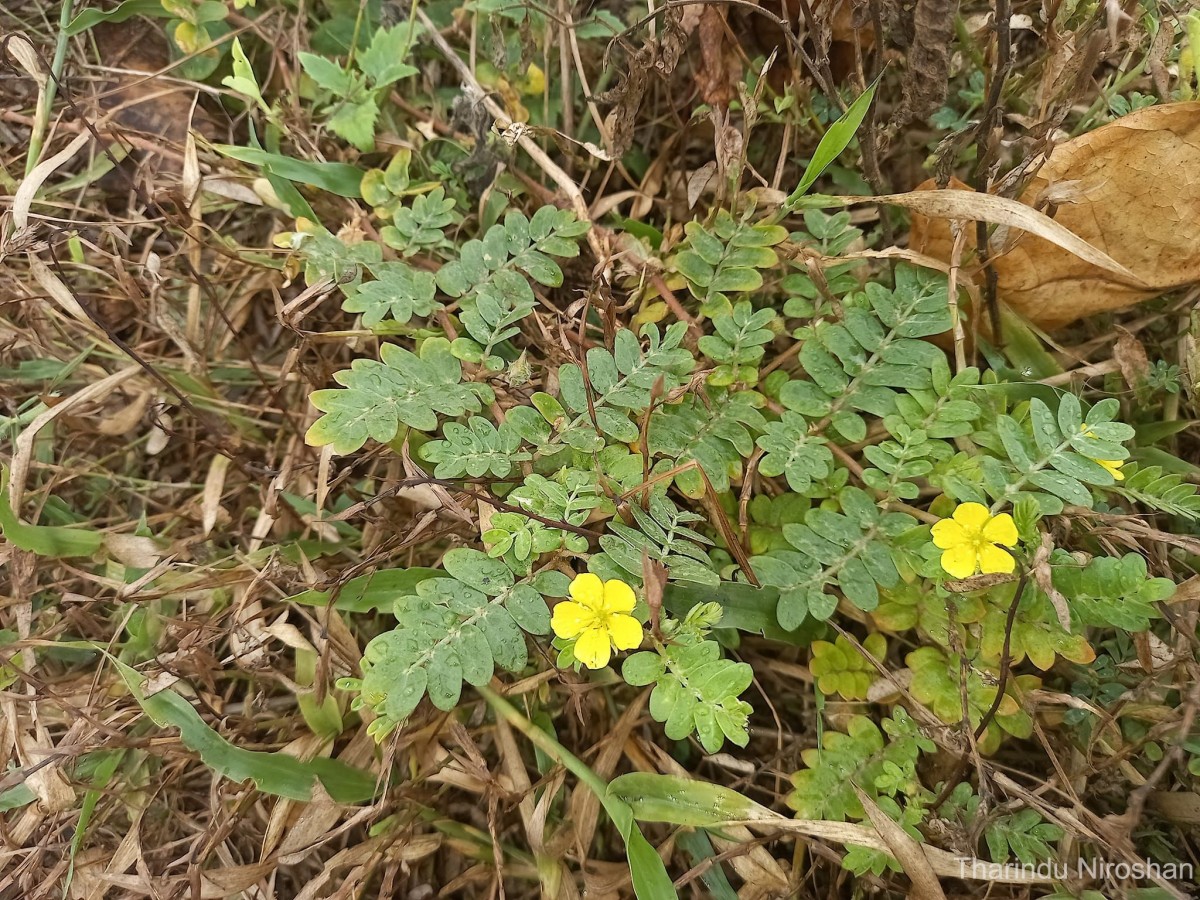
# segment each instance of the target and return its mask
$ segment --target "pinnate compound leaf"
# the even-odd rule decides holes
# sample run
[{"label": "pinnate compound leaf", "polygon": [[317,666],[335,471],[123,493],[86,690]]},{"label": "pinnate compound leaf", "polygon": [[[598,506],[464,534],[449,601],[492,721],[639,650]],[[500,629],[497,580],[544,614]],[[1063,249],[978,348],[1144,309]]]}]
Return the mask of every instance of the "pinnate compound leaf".
[{"label": "pinnate compound leaf", "polygon": [[335,452],[345,454],[359,450],[369,438],[385,443],[395,438],[401,424],[422,431],[433,431],[437,426],[437,414],[454,417],[480,410],[482,401],[491,402],[492,390],[481,384],[461,384],[461,363],[450,354],[449,342],[441,337],[424,341],[419,356],[390,343],[383,344],[381,351],[382,361],[360,359],[334,376],[344,389],[317,390],[310,397],[312,404],[325,413],[307,432],[305,441],[314,446],[333,445]]}]

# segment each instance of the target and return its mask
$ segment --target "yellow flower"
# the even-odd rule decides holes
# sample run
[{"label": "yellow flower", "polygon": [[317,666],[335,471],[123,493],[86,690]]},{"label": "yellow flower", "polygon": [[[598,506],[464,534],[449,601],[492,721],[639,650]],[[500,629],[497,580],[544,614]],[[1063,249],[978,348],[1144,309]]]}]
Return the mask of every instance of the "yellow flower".
[{"label": "yellow flower", "polygon": [[605,668],[610,659],[612,649],[621,650],[633,649],[640,645],[642,638],[642,626],[630,613],[635,605],[635,595],[629,584],[619,580],[602,581],[597,575],[587,573],[576,576],[570,586],[571,601],[560,602],[554,608],[551,625],[556,635],[565,639],[575,639],[574,656],[589,669]]},{"label": "yellow flower", "polygon": [[1017,543],[1018,533],[1011,515],[1004,513],[992,516],[983,504],[968,502],[959,505],[951,518],[939,520],[932,528],[933,543],[943,551],[941,558],[942,568],[953,577],[960,579],[972,576],[978,570],[984,574],[1011,573],[1016,565],[1012,555],[998,545],[1013,547]]},{"label": "yellow flower", "polygon": [[1124,460],[1106,460],[1093,458],[1092,461],[1098,464],[1109,472],[1116,481],[1120,481],[1124,480],[1124,474],[1120,471],[1125,462]]},{"label": "yellow flower", "polygon": [[546,82],[545,74],[542,69],[535,64],[531,63],[528,68],[524,79],[521,85],[522,92],[526,95],[540,95],[544,93]]}]

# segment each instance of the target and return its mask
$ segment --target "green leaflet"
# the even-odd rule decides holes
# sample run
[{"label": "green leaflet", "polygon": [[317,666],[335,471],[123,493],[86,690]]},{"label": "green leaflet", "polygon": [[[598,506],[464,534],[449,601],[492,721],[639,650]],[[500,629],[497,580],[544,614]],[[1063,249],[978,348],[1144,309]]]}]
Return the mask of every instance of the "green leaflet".
[{"label": "green leaflet", "polygon": [[1124,481],[1113,484],[1112,491],[1144,505],[1194,521],[1200,520],[1200,493],[1195,485],[1184,480],[1181,474],[1165,472],[1161,466],[1153,465],[1142,467],[1134,463],[1129,463],[1122,470],[1125,477]]},{"label": "green leaflet", "polygon": [[879,492],[882,499],[916,499],[919,495],[919,487],[913,481],[923,478],[933,471],[935,465],[950,458],[954,452],[951,446],[943,441],[930,441],[923,430],[911,428],[889,416],[889,430],[895,437],[864,448],[864,456],[877,468],[864,470],[862,478],[865,484]]},{"label": "green leaflet", "polygon": [[883,731],[867,716],[853,716],[846,725],[846,731],[825,731],[821,748],[802,751],[805,768],[792,775],[794,790],[787,801],[800,818],[839,821],[865,818],[865,812],[855,790],[856,784],[878,802],[882,793],[890,793],[896,789],[922,790],[915,774],[915,767],[921,752],[933,752],[937,746],[921,733],[916,724],[902,707],[897,707],[891,718],[883,721]]},{"label": "green leaflet", "polygon": [[[398,205],[392,214],[392,224],[381,228],[380,235],[384,243],[408,257],[420,252],[449,250],[454,246],[446,237],[444,230],[460,219],[455,212],[455,199],[446,197],[444,187],[438,186],[427,193],[414,196],[409,206]],[[368,172],[363,181],[364,190],[372,190]]]},{"label": "green leaflet", "polygon": [[401,424],[423,431],[433,431],[437,426],[437,413],[453,417],[480,410],[482,402],[491,402],[494,395],[486,385],[461,383],[461,363],[450,354],[449,342],[442,338],[430,338],[422,343],[420,357],[389,342],[381,346],[382,361],[356,359],[351,369],[339,371],[334,377],[345,389],[319,390],[309,396],[313,405],[326,413],[311,426],[305,440],[313,446],[333,445],[336,453],[344,454],[359,450],[369,438],[385,443],[395,438]]},{"label": "green leaflet", "polygon": [[[414,182],[410,173],[413,152],[408,148],[400,148],[386,167],[368,170],[363,176],[361,185],[362,197],[373,209],[376,216],[382,219],[396,219],[404,198],[428,194],[432,197],[444,198],[444,190],[438,182]],[[454,202],[441,199],[430,211],[439,212],[445,220],[430,224],[435,240],[445,241],[441,229],[454,221]],[[405,220],[424,228],[426,224],[417,214],[417,200],[408,213],[415,218]],[[380,236],[391,245],[383,231]],[[396,220],[395,228],[401,224]],[[399,245],[394,249],[405,249]]]},{"label": "green leaflet", "polygon": [[[578,221],[571,211],[544,205],[529,219],[518,211],[509,210],[502,224],[493,225],[480,239],[472,239],[463,244],[458,258],[447,263],[437,272],[437,285],[445,294],[458,299],[462,310],[460,317],[470,337],[468,345],[457,351],[462,358],[484,363],[495,372],[503,367],[503,360],[492,356],[493,349],[519,332],[518,323],[533,310],[536,300],[528,278],[546,286],[560,286],[563,280],[562,271],[552,257],[572,258],[578,255],[578,238],[587,231],[590,223]],[[423,198],[414,198],[414,207]]]},{"label": "green leaflet", "polygon": [[543,596],[566,596],[570,579],[555,570],[517,580],[506,564],[477,550],[460,548],[449,551],[442,560],[448,577],[420,580],[414,593],[398,597],[395,602],[396,628],[371,640],[364,652],[362,680],[344,679],[338,684],[361,694],[355,704],[369,706],[381,717],[371,724],[371,733],[380,738],[409,716],[426,693],[436,707],[449,711],[458,703],[463,682],[479,687],[490,681],[496,666],[508,671],[520,671],[528,660],[524,633],[547,634],[550,629],[550,613]]},{"label": "green leaflet", "polygon": [[428,461],[436,463],[435,478],[454,478],[465,474],[475,478],[489,474],[499,479],[508,476],[516,464],[532,459],[529,452],[519,450],[522,438],[512,426],[505,422],[498,428],[487,419],[473,415],[465,425],[450,421],[443,426],[444,440],[431,441],[421,447],[420,455]]},{"label": "green leaflet", "polygon": [[720,581],[703,547],[712,542],[688,526],[704,519],[698,514],[678,509],[670,499],[659,493],[650,497],[648,512],[635,503],[628,507],[634,518],[633,528],[616,519],[608,521],[608,532],[599,540],[604,552],[593,555],[589,560],[588,569],[605,580],[620,579],[632,584],[641,584],[643,554],[666,566],[673,581],[716,586]]},{"label": "green leaflet", "polygon": [[[509,502],[545,518],[581,527],[595,508],[612,505],[601,493],[596,473],[566,467],[552,478],[531,474],[509,496]],[[509,513],[496,513],[492,519],[492,527],[481,536],[490,547],[488,554],[494,557],[502,556],[515,573],[524,574],[540,554],[557,550],[562,546],[575,553],[585,553],[589,547],[587,537],[568,530],[556,528],[522,515]]]},{"label": "green leaflet", "polygon": [[896,270],[894,291],[870,282],[863,293],[849,299],[842,322],[823,321],[798,333],[804,342],[798,359],[811,380],[786,382],[778,394],[783,405],[813,422],[809,430],[820,435],[829,427],[845,442],[862,441],[868,428],[860,412],[882,417],[896,413],[901,392],[933,389],[933,369],[945,359],[941,351],[921,338],[946,331],[952,325],[946,299],[946,280],[942,274],[901,264]]},{"label": "green leaflet", "polygon": [[775,332],[766,327],[776,319],[775,310],[768,308],[755,311],[749,302],[740,302],[733,307],[732,312],[719,312],[713,318],[714,334],[702,336],[698,342],[698,349],[719,365],[708,377],[709,384],[715,387],[726,387],[740,381],[752,385],[758,382],[758,365],[765,352],[765,345],[775,337]]},{"label": "green leaflet", "polygon": [[1061,827],[1045,821],[1037,809],[1026,808],[1013,815],[1001,816],[991,823],[985,831],[985,837],[991,859],[997,861],[1007,861],[1011,855],[1027,866],[1034,866],[1043,861],[1056,858],[1058,854],[1056,843],[1065,835]]},{"label": "green leaflet", "polygon": [[846,598],[865,611],[873,610],[879,603],[878,586],[891,587],[897,583],[899,576],[888,545],[888,540],[916,523],[911,516],[901,513],[881,512],[872,499],[860,489],[847,486],[836,496],[842,511],[837,513],[818,507],[807,512],[803,524],[788,524],[783,527],[783,534],[791,548],[752,558],[751,565],[763,584],[777,588],[780,595],[777,615],[781,627],[788,630],[796,628],[809,616],[823,620],[832,614],[838,602],[837,596],[825,590],[836,586]]},{"label": "green leaflet", "polygon": [[1083,566],[1066,552],[1057,551],[1051,558],[1053,584],[1066,598],[1074,616],[1079,620],[1076,627],[1112,627],[1132,633],[1149,630],[1151,620],[1160,617],[1157,604],[1170,598],[1177,588],[1169,578],[1149,578],[1146,560],[1140,554],[1130,553],[1122,557],[1096,557]]},{"label": "green leaflet", "polygon": [[306,762],[280,752],[249,751],[235,746],[209,727],[186,699],[169,689],[147,696],[143,690],[146,679],[134,669],[110,656],[122,679],[147,716],[159,726],[178,728],[184,744],[199,755],[202,761],[215,772],[235,782],[253,781],[257,789],[265,793],[305,802],[310,801],[317,781],[333,800],[342,803],[359,803],[370,799],[376,794],[376,780],[373,774],[321,756]]},{"label": "green leaflet", "polygon": [[627,657],[622,669],[625,680],[636,687],[655,683],[648,709],[655,720],[664,723],[666,736],[673,740],[683,740],[694,732],[707,752],[718,753],[726,740],[744,748],[748,743],[748,717],[752,710],[749,704],[737,698],[750,686],[754,676],[752,668],[747,664],[723,658],[719,644],[711,640],[667,644],[661,653],[646,650]]},{"label": "green leaflet", "polygon": [[[743,461],[753,453],[754,434],[769,426],[760,411],[766,399],[754,391],[731,392],[710,390],[705,398],[689,394],[681,403],[658,407],[651,417],[648,433],[648,447],[651,455],[665,457],[673,467],[694,460],[700,464],[717,494],[730,491],[731,478],[741,477]],[[698,472],[688,471],[676,475],[673,480],[681,492],[692,498],[703,497],[705,490],[703,479]]]},{"label": "green leaflet", "polygon": [[543,206],[529,220],[518,211],[510,210],[502,224],[492,225],[481,239],[473,239],[463,244],[458,260],[449,263],[438,272],[438,285],[451,297],[464,297],[487,284],[494,273],[508,269],[518,270],[542,284],[550,286],[562,285],[562,271],[551,257],[572,258],[578,255],[578,238],[588,231],[589,223],[577,220],[571,210],[560,210],[552,206]]},{"label": "green leaflet", "polygon": [[435,299],[436,286],[433,274],[415,269],[403,262],[389,261],[368,266],[376,280],[348,287],[342,307],[346,312],[362,313],[364,325],[370,329],[378,325],[388,315],[399,324],[405,324],[414,316],[430,316],[441,306]]},{"label": "green leaflet", "polygon": [[[592,393],[590,408],[587,385],[581,368],[573,363],[559,367],[560,398],[564,407],[576,415],[560,422],[554,439],[580,451],[595,452],[602,450],[606,443],[605,437],[624,443],[636,441],[640,434],[635,417],[648,407],[657,382],[661,379],[663,390],[668,392],[679,386],[695,365],[692,354],[680,345],[686,333],[686,323],[674,323],[663,334],[653,325],[644,326],[641,333],[648,338],[648,347],[643,350],[635,334],[626,328],[617,331],[612,352],[600,347],[593,347],[587,351],[588,381]],[[595,415],[595,424],[591,418],[592,410]]]},{"label": "green leaflet", "polygon": [[1004,465],[997,465],[996,460],[981,461],[984,490],[998,501],[1014,502],[1025,493],[1037,501],[1043,514],[1057,514],[1065,503],[1091,508],[1094,501],[1089,486],[1106,487],[1116,485],[1113,475],[1095,460],[1121,461],[1128,457],[1128,451],[1121,443],[1134,437],[1134,428],[1113,420],[1119,409],[1118,401],[1111,398],[1095,404],[1084,417],[1079,400],[1072,394],[1063,394],[1054,410],[1037,396],[1029,400],[1024,423],[1007,414],[997,415],[993,430],[983,430],[972,435],[973,440],[992,451]]},{"label": "green leaflet", "polygon": [[794,491],[802,494],[809,492],[814,482],[823,480],[831,474],[834,464],[832,453],[825,445],[825,439],[811,434],[808,421],[800,414],[786,410],[778,421],[766,425],[764,434],[758,438],[757,445],[766,452],[760,462],[759,471],[770,478],[785,474],[789,487]]},{"label": "green leaflet", "polygon": [[[863,237],[863,232],[852,225],[850,213],[846,211],[829,214],[817,209],[804,210],[805,230],[798,230],[790,235],[791,242],[827,257],[838,257]],[[792,259],[789,264],[801,270],[785,277],[781,284],[787,298],[783,307],[783,315],[789,318],[813,319],[833,312],[823,292],[817,285],[801,259]],[[853,270],[865,264],[863,260],[852,260],[829,266],[822,266],[821,274],[831,295],[841,297],[859,290],[860,284]]]},{"label": "green leaflet", "polygon": [[[758,270],[773,268],[778,262],[778,255],[770,248],[788,238],[784,227],[768,223],[753,223],[749,216],[737,221],[726,210],[719,210],[711,230],[694,221],[686,224],[687,244],[673,259],[674,268],[686,278],[691,294],[701,302],[701,313],[708,316],[731,315],[734,310],[727,294],[754,291],[762,286],[763,278]],[[710,348],[719,348],[719,344],[709,341]],[[754,324],[750,331],[755,331],[762,326]]]}]

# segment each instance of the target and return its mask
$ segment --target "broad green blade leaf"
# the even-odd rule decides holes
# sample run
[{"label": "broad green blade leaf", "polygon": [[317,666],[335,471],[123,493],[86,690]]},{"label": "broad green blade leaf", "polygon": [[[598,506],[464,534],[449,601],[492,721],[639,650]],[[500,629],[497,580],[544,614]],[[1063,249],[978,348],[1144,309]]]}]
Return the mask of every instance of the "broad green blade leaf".
[{"label": "broad green blade leaf", "polygon": [[731,789],[716,785],[675,776],[646,773],[630,773],[614,779],[608,786],[608,796],[627,804],[636,819],[641,821],[662,822],[693,827],[713,827],[732,822],[773,820],[780,816]]},{"label": "broad green blade leaf", "polygon": [[126,0],[110,10],[90,9],[83,10],[70,21],[64,31],[67,36],[77,35],[103,22],[120,23],[138,15],[161,17],[169,17],[173,14],[165,10],[160,0]]},{"label": "broad green blade leaf", "polygon": [[166,689],[147,697],[142,689],[146,679],[134,669],[110,657],[126,685],[147,716],[159,726],[178,728],[184,745],[196,752],[209,768],[235,782],[252,781],[261,792],[304,802],[311,801],[315,784],[318,780],[331,798],[340,803],[359,803],[370,799],[376,794],[376,780],[372,774],[336,760],[320,757],[306,762],[280,752],[249,751],[233,745],[206,724],[189,702],[176,692]]},{"label": "broad green blade leaf", "polygon": [[737,900],[738,896],[730,884],[716,852],[707,834],[702,831],[681,831],[676,838],[676,844],[688,854],[692,866],[698,866],[708,861],[710,866],[701,876],[701,881],[715,900]]},{"label": "broad green blade leaf", "polygon": [[[449,577],[447,573],[440,569],[414,567],[406,569],[383,570],[352,579],[345,584],[337,594],[334,609],[347,612],[366,612],[378,610],[391,611],[392,602],[398,597],[414,594],[419,583],[430,578]],[[333,591],[308,590],[287,599],[292,602],[313,606],[327,606]]]},{"label": "broad green blade leaf", "polygon": [[997,351],[986,339],[980,338],[980,347],[992,368],[1002,372],[1008,363],[1017,374],[1020,380],[1035,381],[1063,373],[1063,368],[1047,350],[1040,332],[1028,322],[1005,307],[1001,308],[1001,325],[1004,341],[1003,352]]},{"label": "broad green blade leaf", "polygon": [[[294,218],[304,217],[314,222],[320,220],[309,204],[292,182],[278,174],[268,165],[263,165],[263,171],[264,175],[280,201],[286,208],[288,213]],[[251,149],[264,151],[255,130],[253,121],[248,121],[248,135]]]},{"label": "broad green blade leaf", "polygon": [[1152,465],[1161,467],[1165,471],[1191,477],[1200,476],[1200,467],[1172,455],[1160,449],[1152,447],[1143,447],[1138,449],[1135,458],[1143,467]]},{"label": "broad green blade leaf", "polygon": [[0,793],[0,813],[25,806],[37,800],[37,794],[25,784],[19,784],[10,789]]},{"label": "broad green blade leaf", "polygon": [[482,686],[477,689],[499,715],[529,739],[535,746],[566,768],[595,793],[624,840],[634,888],[638,900],[679,900],[672,881],[660,857],[638,828],[630,805],[613,795],[607,784],[580,760],[548,734],[535,726],[505,700],[487,688]]},{"label": "broad green blade leaf", "polygon": [[789,197],[785,205],[792,205],[801,198],[824,171],[848,146],[864,119],[872,101],[879,82],[878,77],[850,106],[846,111],[828,130],[819,143],[797,187]]},{"label": "broad green blade leaf", "polygon": [[1147,447],[1188,429],[1197,424],[1200,420],[1188,419],[1178,419],[1147,423],[1143,425],[1136,426],[1136,444],[1140,447]]},{"label": "broad green blade leaf", "polygon": [[364,172],[356,167],[347,164],[331,162],[315,163],[297,159],[251,147],[216,144],[214,149],[226,156],[248,164],[260,166],[270,173],[298,183],[309,184],[340,196],[355,199],[362,197],[360,187]]},{"label": "broad green blade leaf", "polygon": [[51,558],[80,557],[92,556],[103,544],[103,535],[99,532],[56,526],[40,526],[21,523],[10,507],[7,488],[8,482],[8,468],[0,466],[0,532],[7,541],[20,549],[32,552],[39,556]]},{"label": "broad green blade leaf", "polygon": [[717,588],[696,587],[680,584],[668,584],[665,589],[664,604],[669,612],[678,617],[686,615],[687,611],[699,603],[716,600],[721,604],[723,612],[719,627],[733,629],[800,646],[808,646],[815,640],[824,637],[828,625],[808,617],[795,630],[787,631],[779,625],[776,613],[780,592],[774,587],[755,587],[748,584],[721,582]]}]

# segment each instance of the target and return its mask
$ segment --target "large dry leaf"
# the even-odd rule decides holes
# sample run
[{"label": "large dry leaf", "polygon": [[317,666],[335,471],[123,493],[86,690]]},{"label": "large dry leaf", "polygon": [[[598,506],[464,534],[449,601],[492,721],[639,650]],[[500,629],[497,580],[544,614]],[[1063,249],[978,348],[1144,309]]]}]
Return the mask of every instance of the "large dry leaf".
[{"label": "large dry leaf", "polygon": [[[1136,282],[1116,275],[1033,234],[1012,231],[995,237],[1003,246],[995,261],[1000,298],[1035,324],[1050,330],[1100,312],[1127,307],[1175,288],[1200,281],[1200,101],[1149,107],[1058,146],[1020,198],[1028,206],[1053,209],[1054,221],[1137,275]],[[950,236],[948,222],[914,214],[910,242],[914,250],[949,260]],[[970,190],[957,182],[951,187]],[[934,187],[927,181],[920,189]]]}]

